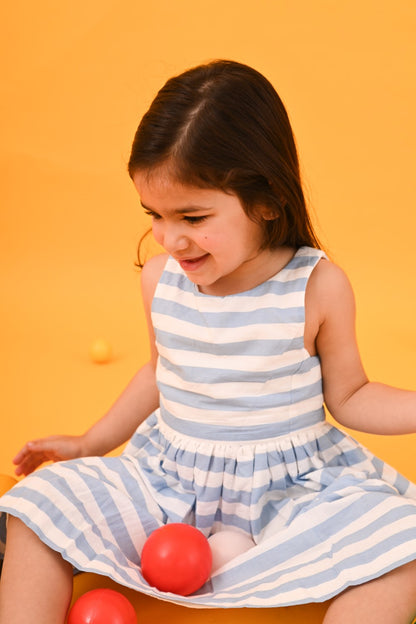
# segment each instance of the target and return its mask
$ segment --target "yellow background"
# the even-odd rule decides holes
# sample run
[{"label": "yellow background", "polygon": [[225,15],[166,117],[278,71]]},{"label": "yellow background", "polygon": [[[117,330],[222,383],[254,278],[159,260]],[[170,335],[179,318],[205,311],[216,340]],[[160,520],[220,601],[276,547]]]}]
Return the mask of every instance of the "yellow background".
[{"label": "yellow background", "polygon": [[[347,270],[357,295],[359,339],[367,372],[373,379],[416,390],[415,365],[416,342],[414,277],[416,266],[415,163],[416,111],[415,50],[416,3],[412,0],[214,0],[152,0],[16,0],[2,6],[0,103],[1,249],[1,402],[0,471],[12,474],[12,457],[27,439],[53,433],[82,431],[104,412],[148,354],[137,272],[134,265],[136,243],[146,224],[125,169],[136,125],[159,87],[171,75],[201,62],[222,56],[253,65],[273,82],[288,107],[299,146],[307,190],[322,240],[335,261]],[[360,440],[415,481],[414,436],[391,438],[357,435]],[[111,341],[116,356],[109,365],[93,365],[88,358],[89,344],[98,335]]]}]

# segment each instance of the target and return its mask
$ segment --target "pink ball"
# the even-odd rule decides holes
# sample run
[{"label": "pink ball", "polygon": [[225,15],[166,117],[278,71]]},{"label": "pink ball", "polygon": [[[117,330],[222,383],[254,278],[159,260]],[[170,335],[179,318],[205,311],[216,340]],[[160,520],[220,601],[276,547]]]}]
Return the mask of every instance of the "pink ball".
[{"label": "pink ball", "polygon": [[220,568],[227,563],[255,546],[255,542],[247,535],[238,531],[230,529],[225,529],[211,535],[208,540],[212,553],[213,560],[212,569],[212,574]]},{"label": "pink ball", "polygon": [[135,611],[129,600],[119,592],[109,589],[95,589],[84,594],[75,602],[68,615],[68,624],[137,624],[137,619]]},{"label": "pink ball", "polygon": [[203,586],[210,576],[212,561],[212,554],[207,540],[201,531],[187,524],[173,523],[161,527],[153,532],[144,544],[141,557],[142,574],[147,582],[161,591],[174,593],[185,596],[193,593]]}]

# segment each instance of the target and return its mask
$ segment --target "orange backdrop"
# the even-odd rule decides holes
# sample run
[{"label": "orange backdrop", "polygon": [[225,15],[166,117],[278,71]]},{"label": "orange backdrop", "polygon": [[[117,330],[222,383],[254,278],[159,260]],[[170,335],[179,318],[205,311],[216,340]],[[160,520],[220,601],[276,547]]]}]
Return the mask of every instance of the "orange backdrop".
[{"label": "orange backdrop", "polygon": [[[347,270],[357,294],[359,338],[367,371],[373,379],[415,389],[416,316],[414,231],[416,109],[415,52],[416,3],[412,0],[275,0],[212,0],[206,4],[187,0],[156,0],[146,3],[135,0],[18,0],[3,7],[1,49],[1,225],[1,370],[2,424],[0,440],[0,471],[12,474],[12,456],[27,439],[52,433],[82,431],[103,413],[148,354],[138,277],[133,267],[136,243],[146,224],[125,169],[136,125],[157,90],[168,77],[198,63],[217,57],[231,58],[253,65],[272,80],[288,107],[299,144],[307,189],[322,238],[333,258]],[[413,436],[394,438],[356,435],[375,451],[416,481]],[[93,365],[88,358],[89,343],[101,335],[113,344],[114,360],[108,365]]]}]

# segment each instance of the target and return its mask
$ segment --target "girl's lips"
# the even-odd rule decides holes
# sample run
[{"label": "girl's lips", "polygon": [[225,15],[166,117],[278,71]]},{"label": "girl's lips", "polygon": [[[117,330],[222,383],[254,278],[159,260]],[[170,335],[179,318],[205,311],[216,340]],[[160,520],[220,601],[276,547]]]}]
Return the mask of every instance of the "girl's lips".
[{"label": "girl's lips", "polygon": [[178,261],[182,269],[187,272],[191,272],[199,269],[204,262],[208,258],[209,254],[205,254],[199,257],[179,260]]}]

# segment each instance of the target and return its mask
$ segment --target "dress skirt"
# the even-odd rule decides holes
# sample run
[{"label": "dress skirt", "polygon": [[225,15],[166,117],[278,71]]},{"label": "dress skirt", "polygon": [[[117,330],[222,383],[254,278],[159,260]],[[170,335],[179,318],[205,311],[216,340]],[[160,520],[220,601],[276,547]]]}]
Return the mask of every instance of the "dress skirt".
[{"label": "dress skirt", "polygon": [[[323,421],[290,434],[277,436],[267,440],[227,441],[199,439],[174,430],[162,420],[158,410],[140,426],[122,455],[118,457],[92,457],[57,463],[44,468],[27,477],[0,499],[0,510],[20,518],[49,546],[58,552],[78,570],[102,574],[121,584],[147,594],[188,606],[215,607],[272,607],[324,601],[353,585],[364,583],[416,558],[416,487],[342,431]],[[252,537],[256,545],[221,567],[197,593],[186,597],[162,592],[148,585],[141,575],[140,552],[146,539],[157,527],[172,522],[185,522],[198,528],[207,536],[226,528],[233,528]]]}]

